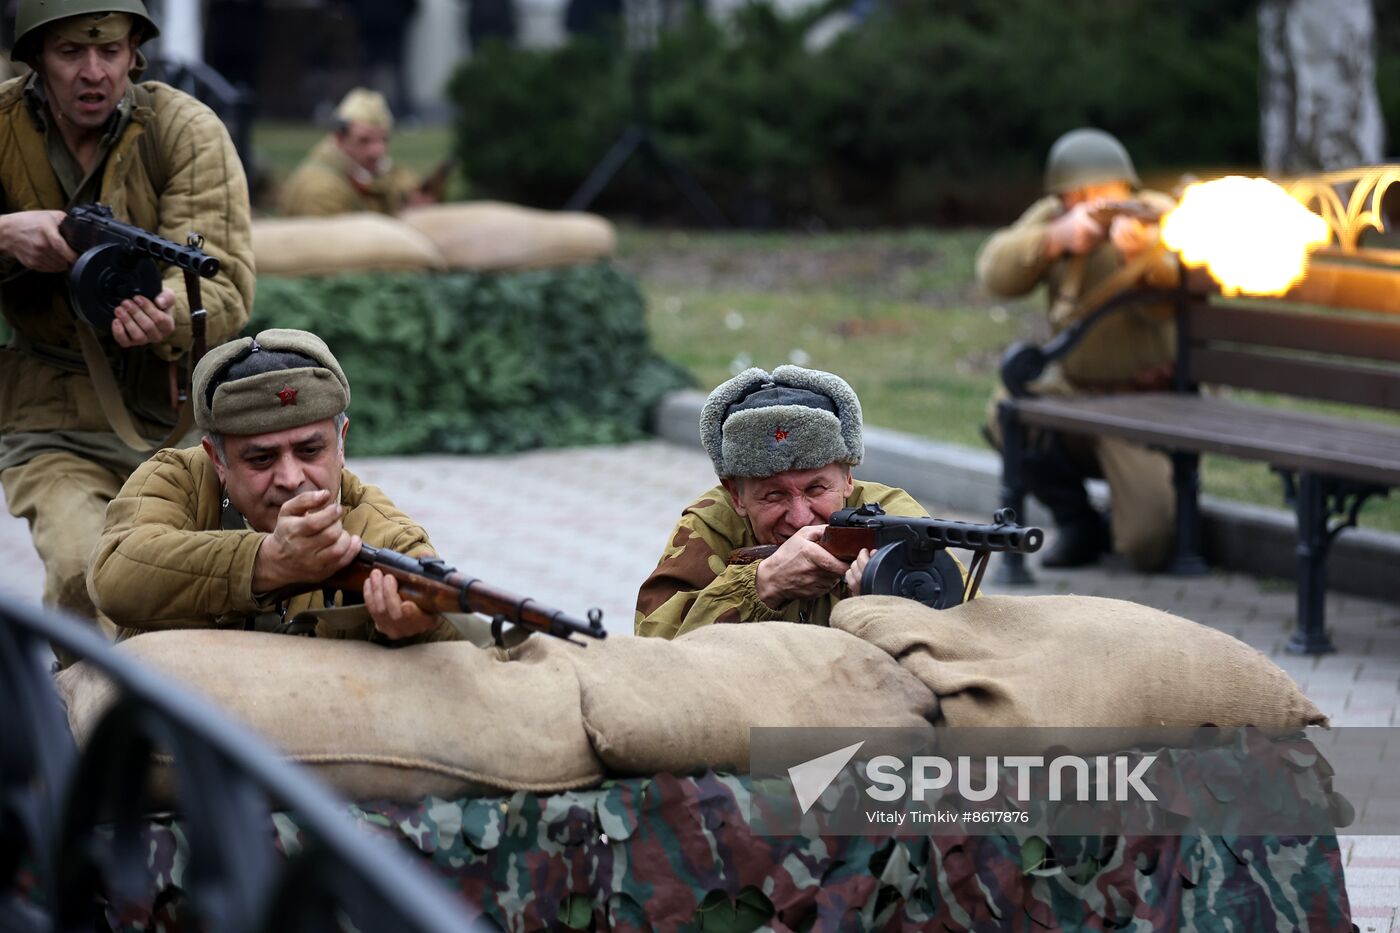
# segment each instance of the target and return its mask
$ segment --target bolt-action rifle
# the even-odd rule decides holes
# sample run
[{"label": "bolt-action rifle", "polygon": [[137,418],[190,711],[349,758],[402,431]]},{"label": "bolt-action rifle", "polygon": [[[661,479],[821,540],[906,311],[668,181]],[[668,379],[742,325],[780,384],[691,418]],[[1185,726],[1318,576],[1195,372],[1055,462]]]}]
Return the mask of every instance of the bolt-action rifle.
[{"label": "bolt-action rifle", "polygon": [[577,645],[584,645],[570,636],[579,635],[601,640],[606,637],[601,610],[595,608],[588,610],[586,623],[526,597],[519,597],[461,573],[438,557],[416,558],[388,549],[362,545],[356,559],[318,586],[323,589],[359,593],[373,570],[377,569],[396,580],[400,597],[431,613],[476,612],[491,619],[491,631],[498,645],[503,643],[503,628],[506,623],[560,638]]},{"label": "bolt-action rifle", "polygon": [[[936,609],[951,608],[975,597],[991,552],[1033,553],[1041,547],[1044,537],[1043,529],[1016,524],[1015,510],[1005,509],[995,512],[992,525],[940,519],[888,515],[878,504],[868,503],[859,507],[841,509],[833,513],[817,543],[839,560],[853,561],[863,549],[873,553],[861,577],[860,592],[867,595],[895,595],[913,599]],[[761,545],[732,550],[727,561],[733,565],[765,559],[777,551],[777,545]],[[974,551],[965,585],[957,562],[947,552],[948,547]]]}]

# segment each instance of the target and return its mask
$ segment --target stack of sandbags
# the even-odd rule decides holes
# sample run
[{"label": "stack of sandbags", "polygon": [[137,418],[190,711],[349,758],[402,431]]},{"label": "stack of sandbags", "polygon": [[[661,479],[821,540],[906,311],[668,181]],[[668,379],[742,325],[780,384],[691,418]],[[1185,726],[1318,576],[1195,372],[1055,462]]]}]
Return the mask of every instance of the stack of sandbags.
[{"label": "stack of sandbags", "polygon": [[[319,640],[238,631],[192,630],[147,633],[125,641],[116,650],[172,676],[260,734],[292,760],[309,767],[351,799],[417,799],[429,794],[448,798],[518,790],[549,792],[594,784],[605,774],[693,773],[709,768],[745,771],[749,762],[750,726],[848,726],[929,729],[938,705],[928,688],[880,649],[838,630],[783,623],[716,627],[673,641],[623,637],[579,646],[536,635],[507,653],[458,641],[389,649],[362,642]],[[84,663],[58,676],[75,738],[84,743],[116,695],[110,681]]]},{"label": "stack of sandbags", "polygon": [[[261,735],[289,759],[309,767],[351,799],[417,799],[430,794],[447,798],[520,790],[546,792],[589,786],[604,777],[582,723],[579,685],[572,666],[561,657],[539,656],[506,663],[497,652],[463,642],[444,642],[390,649],[363,642],[302,638],[242,631],[178,630],[144,634],[119,644],[116,650],[179,681]],[[57,685],[67,703],[70,726],[81,745],[117,696],[112,683],[85,663],[61,672]]]},{"label": "stack of sandbags", "polygon": [[612,256],[616,247],[616,235],[611,223],[600,217],[587,213],[542,211],[499,202],[479,201],[410,208],[402,212],[399,219],[432,242],[449,267],[488,271],[538,268],[586,263]]},{"label": "stack of sandbags", "polygon": [[758,624],[709,626],[679,639],[616,638],[580,650],[556,639],[532,638],[510,653],[514,659],[537,662],[561,660],[573,666],[581,688],[583,723],[594,749],[611,774],[697,773],[707,768],[745,773],[749,769],[750,727],[885,727],[929,731],[937,713],[937,701],[925,685],[877,647],[834,629],[781,622]]},{"label": "stack of sandbags", "polygon": [[946,724],[957,727],[1125,727],[1176,728],[1256,726],[1268,730],[1327,724],[1327,719],[1284,672],[1257,650],[1224,633],[1177,616],[1131,602],[1082,596],[984,597],[941,612],[898,597],[869,596],[842,601],[833,612],[832,625],[886,651],[937,695]]},{"label": "stack of sandbags", "polygon": [[259,274],[294,276],[314,276],[356,272],[439,271],[448,267],[444,257],[428,237],[396,219],[377,213],[365,212],[324,217],[262,218],[253,221],[251,231],[256,268]]}]

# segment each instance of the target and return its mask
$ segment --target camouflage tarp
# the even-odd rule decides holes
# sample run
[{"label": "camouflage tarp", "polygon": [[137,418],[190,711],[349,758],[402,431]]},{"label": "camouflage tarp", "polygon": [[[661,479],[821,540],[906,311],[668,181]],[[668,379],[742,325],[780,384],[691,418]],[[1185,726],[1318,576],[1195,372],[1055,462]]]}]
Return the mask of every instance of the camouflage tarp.
[{"label": "camouflage tarp", "polygon": [[[351,807],[362,826],[408,844],[469,901],[504,929],[731,930],[968,929],[1159,930],[1345,930],[1351,923],[1336,837],[1060,837],[1019,842],[1009,836],[757,838],[747,827],[749,778],[710,773],[696,779],[668,776],[611,782],[596,790],[452,801],[429,798],[410,806],[365,802]],[[149,902],[156,912],[127,911],[116,926],[130,930],[171,928],[180,915],[179,889],[188,850],[178,822],[151,822],[147,828],[153,883]],[[285,852],[301,846],[295,816],[276,814],[276,838]]]}]

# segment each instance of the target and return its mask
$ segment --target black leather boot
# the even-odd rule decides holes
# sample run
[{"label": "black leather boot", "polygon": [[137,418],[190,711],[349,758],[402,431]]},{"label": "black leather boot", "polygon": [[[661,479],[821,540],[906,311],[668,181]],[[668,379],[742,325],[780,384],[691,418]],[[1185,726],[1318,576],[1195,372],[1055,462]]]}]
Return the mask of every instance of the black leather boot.
[{"label": "black leather boot", "polygon": [[1087,566],[1097,563],[1101,555],[1109,549],[1109,534],[1104,518],[1091,508],[1088,513],[1072,522],[1057,522],[1058,527],[1054,543],[1043,554],[1040,565],[1047,568],[1069,568]]},{"label": "black leather boot", "polygon": [[1054,542],[1042,555],[1041,565],[1048,568],[1062,568],[1086,566],[1096,563],[1104,552],[1109,550],[1110,538],[1106,522],[1090,503],[1084,483],[1087,475],[1058,441],[1053,441],[1027,458],[1023,467],[1027,489],[1050,510],[1058,529]]}]

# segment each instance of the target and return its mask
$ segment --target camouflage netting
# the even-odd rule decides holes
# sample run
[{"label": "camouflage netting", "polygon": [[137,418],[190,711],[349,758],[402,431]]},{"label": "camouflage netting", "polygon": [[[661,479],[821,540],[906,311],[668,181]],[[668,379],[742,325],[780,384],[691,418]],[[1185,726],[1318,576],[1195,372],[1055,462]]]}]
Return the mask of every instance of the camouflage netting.
[{"label": "camouflage netting", "polygon": [[[364,803],[351,807],[363,827],[412,846],[454,887],[504,929],[740,930],[877,929],[1251,930],[1348,929],[1351,920],[1336,837],[1059,837],[1021,842],[1006,836],[757,838],[748,827],[750,779],[711,773],[697,778],[662,776],[613,782],[597,790],[455,801],[428,798],[412,806]],[[182,909],[179,890],[186,863],[185,837],[178,821],[146,826],[154,879],[149,899],[113,917],[115,928],[131,931],[179,927]],[[287,852],[302,845],[295,816],[274,815],[278,844]]]},{"label": "camouflage netting", "polygon": [[310,330],[326,340],[347,374],[353,391],[349,453],[354,456],[418,453],[501,453],[532,448],[629,441],[643,437],[650,411],[668,391],[685,385],[689,378],[653,350],[646,327],[643,298],[634,280],[605,263],[510,273],[452,272],[339,275],[325,278],[262,277],[248,333],[275,326]]}]

